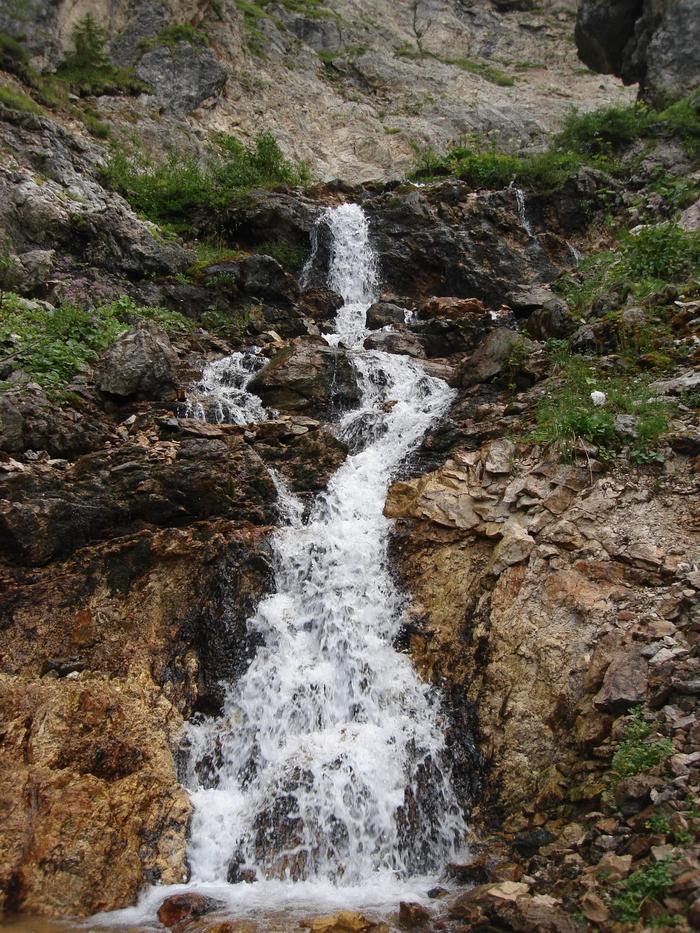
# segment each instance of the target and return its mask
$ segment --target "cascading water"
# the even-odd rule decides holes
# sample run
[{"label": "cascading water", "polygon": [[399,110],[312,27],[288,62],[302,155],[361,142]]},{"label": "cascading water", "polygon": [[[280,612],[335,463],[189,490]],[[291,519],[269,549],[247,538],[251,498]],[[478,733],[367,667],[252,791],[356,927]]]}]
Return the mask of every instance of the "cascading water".
[{"label": "cascading water", "polygon": [[441,725],[439,696],[417,676],[408,657],[392,647],[401,625],[404,602],[389,573],[387,551],[391,522],[382,515],[386,492],[393,473],[429,427],[449,406],[453,391],[410,358],[362,349],[366,312],[376,293],[376,263],[369,243],[367,219],[359,205],[346,205],[326,211],[320,220],[332,237],[328,283],[346,299],[329,342],[350,346],[362,393],[361,407],[344,415],[337,428],[354,450],[304,520],[300,502],[280,485],[280,505],[286,523],[274,536],[275,593],[263,600],[249,624],[264,641],[245,674],[228,688],[223,716],[190,723],[188,783],[194,806],[189,855],[193,884],[206,888],[255,875],[258,883],[229,885],[229,899],[237,911],[298,903],[308,907],[396,905],[395,897],[425,895],[427,878],[460,853],[467,830],[452,784]]},{"label": "cascading water", "polygon": [[268,415],[261,401],[258,397],[247,391],[247,385],[256,373],[268,360],[251,350],[238,352],[209,363],[204,368],[200,381],[191,390],[187,401],[183,403],[179,412],[180,417],[194,418],[214,423],[231,423],[244,424],[266,420]]}]

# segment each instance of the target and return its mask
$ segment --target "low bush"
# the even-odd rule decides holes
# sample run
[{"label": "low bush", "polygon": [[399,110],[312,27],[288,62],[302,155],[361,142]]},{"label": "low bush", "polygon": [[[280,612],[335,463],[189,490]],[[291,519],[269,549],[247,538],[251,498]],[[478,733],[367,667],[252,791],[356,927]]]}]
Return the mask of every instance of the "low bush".
[{"label": "low bush", "polygon": [[639,300],[647,297],[667,283],[684,283],[700,274],[700,231],[686,232],[671,222],[658,225],[645,227],[636,234],[623,234],[619,249],[600,252],[584,259],[575,272],[560,279],[555,287],[576,311],[587,311],[596,299],[606,294],[617,293],[621,298],[630,295]]},{"label": "low bush", "polygon": [[163,163],[156,163],[142,154],[126,155],[122,149],[115,149],[104,170],[105,181],[125,196],[134,209],[152,220],[186,225],[194,212],[219,209],[245,190],[255,187],[270,187],[282,184],[291,185],[304,184],[309,181],[308,169],[301,163],[294,164],[284,157],[274,137],[264,132],[248,146],[230,135],[220,134],[207,158],[201,162],[192,156],[174,152]]},{"label": "low bush", "polygon": [[670,740],[664,738],[657,741],[647,741],[652,731],[651,726],[645,721],[642,709],[638,706],[631,713],[620,744],[612,760],[612,770],[616,779],[633,776],[647,770],[666,759],[671,754],[673,749]]},{"label": "low bush", "polygon": [[201,30],[189,24],[171,24],[166,27],[155,37],[144,38],[138,42],[139,48],[144,51],[160,45],[174,47],[180,42],[185,42],[193,46],[205,47],[210,44],[208,36]]},{"label": "low bush", "polygon": [[93,363],[100,352],[138,319],[155,320],[168,331],[185,331],[192,325],[178,313],[155,307],[139,307],[128,296],[93,309],[86,309],[67,304],[48,312],[42,306],[12,294],[5,294],[0,323],[0,358],[10,359],[46,389],[55,390],[64,385],[85,366]]},{"label": "low bush", "polygon": [[640,919],[642,909],[646,903],[650,901],[661,902],[669,891],[673,883],[673,879],[669,868],[670,860],[664,859],[648,865],[632,873],[629,877],[618,883],[617,892],[612,901],[613,911],[617,919],[627,923],[637,923]]}]

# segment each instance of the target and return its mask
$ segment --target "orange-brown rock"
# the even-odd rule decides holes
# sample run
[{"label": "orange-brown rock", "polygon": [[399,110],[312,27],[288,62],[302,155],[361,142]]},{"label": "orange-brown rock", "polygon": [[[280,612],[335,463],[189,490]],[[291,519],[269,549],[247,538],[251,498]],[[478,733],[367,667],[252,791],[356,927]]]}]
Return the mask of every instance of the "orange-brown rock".
[{"label": "orange-brown rock", "polygon": [[[79,551],[69,560],[38,569],[0,568],[3,591],[2,672],[0,676],[0,808],[7,816],[0,825],[0,907],[50,915],[81,915],[130,905],[145,884],[186,881],[185,850],[191,803],[177,780],[174,757],[181,739],[183,720],[196,708],[210,709],[220,702],[218,681],[245,661],[245,618],[266,588],[268,576],[264,528],[242,527],[221,519],[180,529],[147,530]],[[226,598],[239,611],[224,623]],[[218,657],[228,658],[226,671],[218,666]]]}]

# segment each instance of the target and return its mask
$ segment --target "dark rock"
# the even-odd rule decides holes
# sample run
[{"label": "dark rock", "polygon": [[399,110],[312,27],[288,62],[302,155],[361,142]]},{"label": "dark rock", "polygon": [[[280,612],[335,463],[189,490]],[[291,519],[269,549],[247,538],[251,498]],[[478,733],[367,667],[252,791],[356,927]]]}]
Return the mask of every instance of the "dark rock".
[{"label": "dark rock", "polygon": [[249,382],[249,390],[259,395],[268,406],[291,412],[303,412],[328,418],[339,408],[355,405],[359,400],[359,391],[353,366],[346,352],[311,338],[300,338],[279,353]]},{"label": "dark rock", "polygon": [[299,296],[299,288],[295,279],[273,258],[265,255],[254,255],[244,259],[219,262],[208,266],[204,273],[205,281],[214,281],[227,277],[246,295],[271,301],[280,301],[286,304],[294,303]]},{"label": "dark rock", "polygon": [[646,694],[648,683],[648,662],[641,654],[639,646],[631,644],[621,648],[613,657],[605,674],[602,685],[594,699],[594,703],[597,708],[612,713],[620,713],[643,701]]},{"label": "dark rock", "polygon": [[500,327],[491,331],[463,365],[461,375],[461,385],[466,386],[487,381],[503,372],[513,355],[514,351],[529,353],[536,349],[535,345],[528,339],[508,328]]},{"label": "dark rock", "polygon": [[688,429],[682,432],[678,432],[670,436],[669,441],[671,447],[675,452],[685,456],[695,456],[700,455],[700,431],[689,426]]},{"label": "dark rock", "polygon": [[620,202],[620,186],[612,177],[597,169],[584,165],[571,175],[548,199],[557,224],[564,234],[579,232],[587,228],[596,214],[605,211],[609,211]]},{"label": "dark rock", "polygon": [[450,320],[458,320],[470,315],[483,315],[488,314],[488,308],[481,300],[474,298],[434,297],[421,305],[420,311],[421,317],[429,319]]},{"label": "dark rock", "polygon": [[615,804],[625,817],[638,813],[647,806],[650,800],[651,791],[664,783],[661,778],[640,774],[620,780],[615,787]]},{"label": "dark rock", "polygon": [[329,479],[345,459],[348,451],[347,445],[330,433],[321,429],[319,423],[309,418],[302,417],[288,418],[261,422],[257,429],[257,437],[253,447],[264,461],[270,464],[284,476],[293,492],[315,492],[325,488]]},{"label": "dark rock", "polygon": [[535,854],[540,847],[545,846],[554,841],[555,837],[552,833],[546,830],[540,828],[535,830],[522,832],[517,834],[512,843],[512,847],[522,856],[528,858]]},{"label": "dark rock", "polygon": [[577,323],[571,314],[565,301],[557,296],[548,288],[539,286],[512,292],[507,296],[507,302],[517,317],[526,317],[526,330],[534,339],[543,340],[567,337],[576,329]]},{"label": "dark rock", "polygon": [[395,354],[401,354],[423,359],[426,355],[424,344],[420,337],[412,333],[404,331],[382,331],[370,335],[365,339],[364,344],[365,349],[382,351]]},{"label": "dark rock", "polygon": [[576,28],[576,39],[581,59],[594,70],[619,75],[627,85],[639,82],[641,94],[660,105],[684,95],[700,84],[700,64],[696,53],[700,39],[700,3],[696,0],[598,0],[584,0],[579,5]]},{"label": "dark rock", "polygon": [[593,326],[586,324],[579,327],[571,336],[569,342],[570,347],[573,353],[580,353],[593,352],[597,349],[598,343],[596,332]]},{"label": "dark rock", "polygon": [[109,433],[106,426],[90,414],[89,407],[79,412],[68,406],[63,407],[49,399],[44,391],[37,386],[30,385],[12,390],[0,395],[0,450],[15,454],[28,450],[44,450],[55,457],[72,457],[95,449],[103,444]]},{"label": "dark rock", "polygon": [[222,903],[211,898],[192,892],[172,895],[163,901],[157,912],[158,919],[166,928],[172,928],[182,921],[199,917],[222,907]]},{"label": "dark rock", "polygon": [[480,194],[476,208],[469,185],[459,181],[450,181],[423,189],[404,187],[368,200],[364,205],[370,219],[374,245],[378,253],[385,286],[398,294],[421,298],[444,295],[457,298],[478,298],[498,306],[514,282],[551,281],[557,272],[544,249],[524,250],[510,241],[503,231],[511,229],[516,240],[522,233],[519,222],[513,211],[512,195],[507,191]]},{"label": "dark rock", "polygon": [[[251,250],[269,242],[272,230],[276,241],[298,249],[308,249],[310,235],[322,207],[304,194],[256,189],[233,202],[219,213],[216,218],[201,218],[204,229],[211,222],[213,232],[221,230],[232,240]],[[325,285],[325,274],[312,279],[314,285]]]},{"label": "dark rock", "polygon": [[400,324],[404,324],[406,317],[406,310],[390,302],[376,302],[368,309],[366,319],[366,325],[368,329],[378,329],[389,325]]},{"label": "dark rock", "polygon": [[0,484],[0,551],[11,562],[38,565],[69,554],[90,541],[125,533],[146,523],[158,526],[178,525],[217,516],[256,523],[271,522],[277,492],[259,456],[236,435],[224,439],[184,438],[165,458],[159,451],[132,444],[85,455],[59,474],[27,472],[13,475]]},{"label": "dark rock", "polygon": [[575,35],[579,57],[590,69],[606,74],[620,74],[623,67],[623,53],[633,33],[635,23],[641,12],[643,0],[616,0],[616,2],[595,2],[595,0],[583,0],[578,7]]},{"label": "dark rock", "polygon": [[295,302],[299,296],[299,287],[293,276],[284,270],[282,266],[273,258],[265,255],[255,255],[240,261],[240,285],[246,294],[272,301]]},{"label": "dark rock", "polygon": [[154,94],[175,111],[182,114],[190,113],[204,101],[220,93],[225,85],[228,77],[228,71],[217,59],[210,48],[195,45],[181,40],[176,45],[162,44],[150,49],[143,54],[135,67],[136,76],[150,86]]},{"label": "dark rock", "polygon": [[299,297],[299,306],[302,313],[316,321],[328,321],[332,320],[343,303],[342,297],[332,290],[324,287],[313,287],[304,290]]},{"label": "dark rock", "polygon": [[160,400],[173,397],[177,386],[177,368],[178,360],[166,332],[154,322],[142,321],[118,338],[104,353],[96,366],[95,381],[98,389],[105,394],[122,399],[137,399]]}]

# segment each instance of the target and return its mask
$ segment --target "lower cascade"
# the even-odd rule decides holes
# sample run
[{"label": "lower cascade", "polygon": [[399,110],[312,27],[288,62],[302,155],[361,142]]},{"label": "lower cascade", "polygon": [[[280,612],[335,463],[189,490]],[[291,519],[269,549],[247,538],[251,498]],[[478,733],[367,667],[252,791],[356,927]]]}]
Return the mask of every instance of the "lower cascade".
[{"label": "lower cascade", "polygon": [[248,624],[262,641],[245,675],[227,687],[223,717],[200,717],[187,726],[189,757],[186,780],[194,805],[189,854],[192,885],[258,880],[257,884],[236,885],[251,898],[259,898],[266,881],[282,882],[286,888],[336,890],[342,905],[349,889],[382,890],[389,896],[408,880],[433,876],[463,849],[466,831],[463,813],[451,783],[437,692],[418,677],[409,658],[393,648],[405,603],[388,570],[387,549],[391,522],[382,515],[387,488],[397,468],[453,400],[452,389],[406,357],[362,349],[366,311],[375,296],[376,264],[369,244],[367,219],[359,205],[349,204],[325,211],[320,220],[332,238],[329,280],[345,299],[329,342],[350,348],[361,389],[361,405],[341,418],[336,430],[353,451],[304,518],[304,505],[279,482],[280,507],[285,523],[274,535],[274,593],[263,600]]}]

